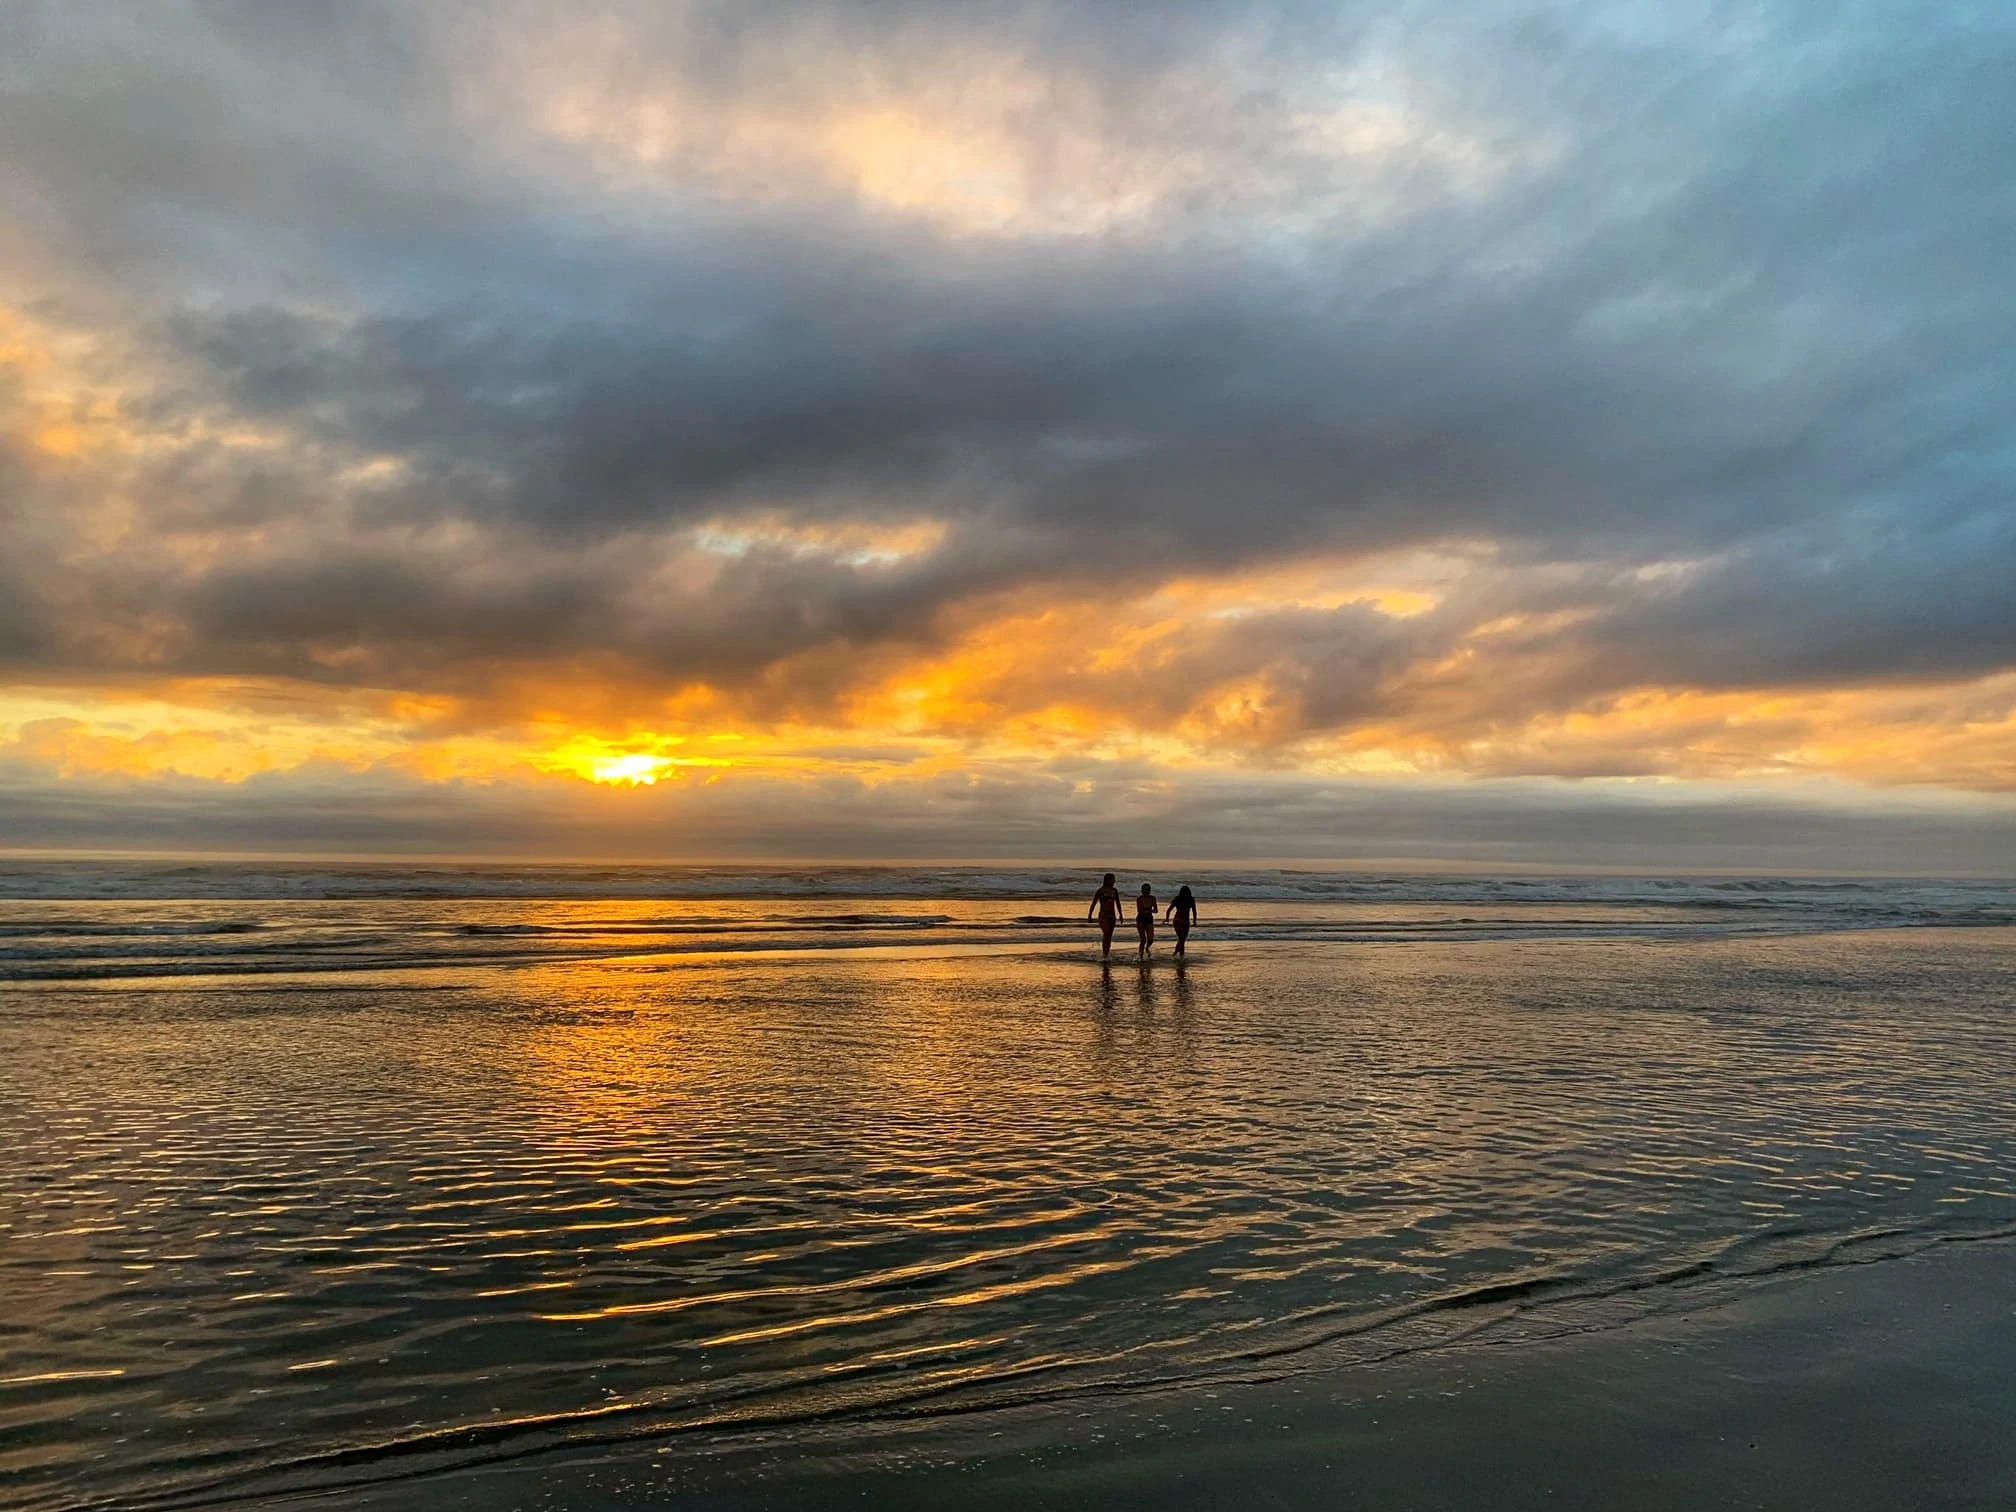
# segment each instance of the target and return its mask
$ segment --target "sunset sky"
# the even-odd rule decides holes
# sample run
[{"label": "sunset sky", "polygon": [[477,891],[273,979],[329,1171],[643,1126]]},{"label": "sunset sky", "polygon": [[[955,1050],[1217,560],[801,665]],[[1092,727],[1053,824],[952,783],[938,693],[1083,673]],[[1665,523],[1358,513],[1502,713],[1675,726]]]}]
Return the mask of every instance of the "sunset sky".
[{"label": "sunset sky", "polygon": [[2016,872],[2016,9],[2002,3],[1388,3],[325,4],[0,2],[0,847],[693,859],[1115,856]]}]

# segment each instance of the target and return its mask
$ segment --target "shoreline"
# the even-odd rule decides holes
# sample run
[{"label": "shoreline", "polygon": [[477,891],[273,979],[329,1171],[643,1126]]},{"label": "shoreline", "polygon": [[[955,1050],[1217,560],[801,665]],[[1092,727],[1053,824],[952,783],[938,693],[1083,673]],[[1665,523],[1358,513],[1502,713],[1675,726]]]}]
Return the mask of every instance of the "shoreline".
[{"label": "shoreline", "polygon": [[554,1506],[580,1509],[691,1505],[770,1512],[830,1507],[1076,1507],[1624,1508],[1954,1508],[2016,1505],[2016,1239],[1945,1242],[1904,1257],[1835,1264],[1762,1280],[1724,1301],[1537,1340],[1455,1343],[1376,1363],[1311,1368],[1258,1384],[1209,1383],[972,1414],[955,1420],[866,1420],[782,1444],[749,1435],[687,1445],[641,1443],[616,1453],[469,1469],[315,1499],[373,1512]]},{"label": "shoreline", "polygon": [[1275,958],[1306,950],[1379,951],[1430,948],[1678,945],[1932,936],[2016,933],[2016,921],[1973,922],[1939,921],[1873,924],[1865,921],[1742,929],[1676,929],[1655,933],[1597,929],[1411,936],[1259,937],[1198,932],[1187,955],[1175,956],[1172,935],[1159,935],[1155,952],[1144,958],[1118,940],[1110,956],[1100,955],[1097,941],[1032,938],[994,941],[950,940],[885,943],[629,949],[490,956],[447,956],[439,959],[194,968],[182,962],[93,972],[8,975],[0,962],[0,987],[39,992],[455,990],[480,984],[414,981],[460,970],[475,976],[558,968],[590,969],[651,976],[722,966],[1013,959],[1086,965],[1107,971],[1208,966],[1216,959]]}]

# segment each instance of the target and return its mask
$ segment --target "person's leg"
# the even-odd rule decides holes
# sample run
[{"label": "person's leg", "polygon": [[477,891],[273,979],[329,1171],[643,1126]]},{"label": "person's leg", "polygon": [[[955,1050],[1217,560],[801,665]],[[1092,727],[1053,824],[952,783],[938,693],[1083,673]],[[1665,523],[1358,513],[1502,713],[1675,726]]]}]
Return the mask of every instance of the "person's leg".
[{"label": "person's leg", "polygon": [[1176,940],[1174,954],[1181,956],[1185,954],[1187,940],[1188,924],[1180,920],[1175,923],[1175,932]]},{"label": "person's leg", "polygon": [[1104,918],[1100,922],[1102,937],[1102,955],[1110,955],[1115,924],[1114,919]]}]

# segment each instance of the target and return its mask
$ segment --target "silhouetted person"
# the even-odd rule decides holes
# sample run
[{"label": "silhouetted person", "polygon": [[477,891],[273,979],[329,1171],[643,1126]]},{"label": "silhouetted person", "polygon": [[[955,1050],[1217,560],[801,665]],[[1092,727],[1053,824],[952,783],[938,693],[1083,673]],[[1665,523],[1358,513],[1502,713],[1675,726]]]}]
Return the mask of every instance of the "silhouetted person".
[{"label": "silhouetted person", "polygon": [[1115,874],[1107,873],[1101,886],[1095,893],[1087,915],[1089,923],[1096,910],[1102,937],[1102,956],[1110,954],[1112,939],[1122,907],[1120,895],[1115,884]]},{"label": "silhouetted person", "polygon": [[1154,936],[1158,906],[1149,883],[1144,882],[1135,903],[1136,909],[1136,926],[1140,941],[1139,948],[1140,955],[1144,958],[1148,955]]},{"label": "silhouetted person", "polygon": [[1167,917],[1173,922],[1176,938],[1175,955],[1181,958],[1185,953],[1187,936],[1197,916],[1197,903],[1188,884],[1182,886],[1167,910]]}]

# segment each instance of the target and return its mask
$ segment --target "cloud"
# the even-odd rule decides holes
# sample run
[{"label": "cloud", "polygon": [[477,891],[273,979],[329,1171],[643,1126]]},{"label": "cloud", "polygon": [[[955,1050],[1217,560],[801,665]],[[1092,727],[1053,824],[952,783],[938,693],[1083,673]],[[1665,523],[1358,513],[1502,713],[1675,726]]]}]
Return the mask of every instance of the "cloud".
[{"label": "cloud", "polygon": [[987,766],[874,785],[836,776],[784,780],[760,775],[605,792],[561,778],[511,782],[425,781],[408,775],[324,766],[252,777],[232,787],[185,777],[141,783],[100,774],[53,782],[0,758],[0,820],[15,847],[436,856],[571,856],[613,860],[822,859],[1041,859],[1093,864],[1122,857],[1163,860],[1313,862],[1409,860],[1470,864],[1861,871],[1897,875],[2003,871],[2016,818],[1946,805],[1844,801],[1843,793],[1699,795],[1545,782],[1463,785],[1210,777],[1182,783]]},{"label": "cloud", "polygon": [[[97,702],[145,684],[203,718],[246,717],[241,690],[287,684],[329,715],[370,702],[425,712],[351,733],[365,765],[478,735],[532,765],[571,730],[603,743],[746,733],[775,761],[851,743],[976,764],[1021,751],[1287,779],[1323,771],[1663,775],[1708,782],[1815,773],[2001,792],[2016,630],[2010,353],[2016,352],[2016,201],[2005,171],[2016,22],[1951,7],[1903,25],[1884,7],[1479,4],[1448,13],[1391,5],[877,5],[299,6],[20,6],[0,70],[0,184],[15,207],[0,249],[0,674],[103,735]],[[174,724],[109,732],[177,750]]]}]

